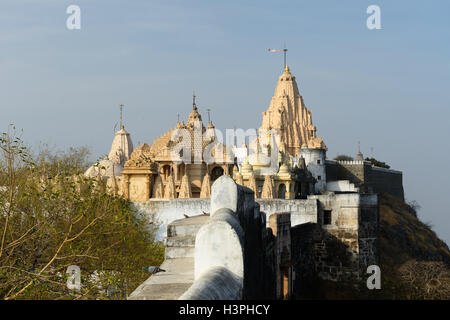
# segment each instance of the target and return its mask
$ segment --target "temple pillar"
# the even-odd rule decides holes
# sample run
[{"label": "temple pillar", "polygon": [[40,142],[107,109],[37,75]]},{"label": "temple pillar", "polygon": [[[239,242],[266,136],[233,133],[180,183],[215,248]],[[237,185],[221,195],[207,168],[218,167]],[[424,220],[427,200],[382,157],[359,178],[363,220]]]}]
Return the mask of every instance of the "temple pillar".
[{"label": "temple pillar", "polygon": [[144,196],[146,202],[149,198],[150,200],[151,192],[151,175],[147,175],[145,178],[145,191]]},{"label": "temple pillar", "polygon": [[176,181],[180,180],[179,177],[180,179],[179,174],[179,167],[180,165],[175,163],[173,166],[173,169],[175,180]]},{"label": "temple pillar", "polygon": [[285,186],[286,184],[286,188],[285,199],[288,200],[295,199],[295,194],[293,188],[292,183],[286,183]]}]

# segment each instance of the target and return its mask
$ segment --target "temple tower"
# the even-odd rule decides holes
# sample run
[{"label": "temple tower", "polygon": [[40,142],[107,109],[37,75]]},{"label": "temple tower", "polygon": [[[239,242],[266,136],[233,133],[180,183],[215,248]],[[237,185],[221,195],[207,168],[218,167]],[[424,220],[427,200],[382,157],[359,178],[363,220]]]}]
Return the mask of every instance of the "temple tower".
[{"label": "temple tower", "polygon": [[269,107],[267,111],[263,112],[263,121],[260,130],[267,130],[274,129],[278,131],[281,139],[284,143],[286,147],[286,151],[292,156],[297,156],[303,144],[310,146],[312,142],[315,148],[327,149],[321,138],[315,136],[315,127],[312,123],[311,111],[306,108],[302,97],[299,92],[295,77],[291,73],[288,65],[286,65],[284,72],[279,78],[276,88]]}]

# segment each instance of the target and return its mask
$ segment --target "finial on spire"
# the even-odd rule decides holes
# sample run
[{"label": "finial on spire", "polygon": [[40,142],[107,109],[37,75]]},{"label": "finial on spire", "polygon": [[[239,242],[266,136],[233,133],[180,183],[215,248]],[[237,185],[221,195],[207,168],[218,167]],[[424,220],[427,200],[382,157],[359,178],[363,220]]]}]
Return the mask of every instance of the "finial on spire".
[{"label": "finial on spire", "polygon": [[286,48],[286,44],[284,44],[284,50],[283,48],[284,56],[284,65],[286,70],[289,71],[288,67],[287,66],[287,53],[288,49]]},{"label": "finial on spire", "polygon": [[285,67],[285,72],[290,72],[289,66],[286,64]]},{"label": "finial on spire", "polygon": [[123,109],[124,105],[122,104],[120,104],[120,127],[122,130],[123,126]]},{"label": "finial on spire", "polygon": [[193,91],[193,110],[196,110],[197,109],[196,104],[195,98],[196,99],[195,91]]},{"label": "finial on spire", "polygon": [[208,118],[208,123],[211,123],[210,114],[211,109],[208,108],[207,110]]},{"label": "finial on spire", "polygon": [[360,161],[364,161],[364,157],[360,150],[360,141],[358,141],[358,153],[356,159],[356,160]]},{"label": "finial on spire", "polygon": [[273,49],[269,48],[268,51],[269,52],[276,53],[276,52],[278,53],[283,52],[284,54],[284,63],[283,67],[286,69],[287,63],[287,53],[288,49],[286,48],[286,44],[284,44],[284,48],[283,50],[277,49]]},{"label": "finial on spire", "polygon": [[269,115],[268,121],[269,119],[268,123],[269,121],[268,125],[268,129],[271,130],[272,129],[271,126],[271,115],[272,111],[268,110],[270,111],[268,111]]}]

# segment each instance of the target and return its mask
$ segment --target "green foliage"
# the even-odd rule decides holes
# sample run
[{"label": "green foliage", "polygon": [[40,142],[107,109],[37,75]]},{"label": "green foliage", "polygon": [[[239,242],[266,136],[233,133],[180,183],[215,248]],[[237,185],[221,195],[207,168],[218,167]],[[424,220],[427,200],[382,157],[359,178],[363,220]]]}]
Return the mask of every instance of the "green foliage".
[{"label": "green foliage", "polygon": [[364,160],[371,162],[373,166],[375,166],[388,169],[390,168],[390,166],[384,162],[379,161],[374,158],[367,158]]},{"label": "green foliage", "polygon": [[[124,199],[110,195],[102,181],[88,179],[81,175],[87,154],[86,149],[72,149],[65,153],[42,152],[33,157],[28,152],[22,141],[16,137],[15,132],[3,133],[0,143],[2,154],[0,161],[0,299],[108,299],[108,288],[116,288],[116,298],[123,298],[147,278],[148,274],[142,271],[142,267],[150,265],[158,265],[163,261],[164,246],[154,239],[157,226],[147,217],[138,215]],[[67,268],[71,265],[78,265],[81,270],[81,291],[67,290]]]},{"label": "green foliage", "polygon": [[337,155],[334,159],[334,160],[339,161],[350,161],[354,160],[353,157],[352,157],[348,155],[340,154],[342,155]]}]

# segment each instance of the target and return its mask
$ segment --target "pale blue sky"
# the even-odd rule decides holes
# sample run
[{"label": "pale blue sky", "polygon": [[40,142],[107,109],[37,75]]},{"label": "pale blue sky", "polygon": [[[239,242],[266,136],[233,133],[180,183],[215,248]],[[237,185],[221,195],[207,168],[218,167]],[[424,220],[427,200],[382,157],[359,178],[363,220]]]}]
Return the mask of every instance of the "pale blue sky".
[{"label": "pale blue sky", "polygon": [[[450,213],[448,207],[449,153],[450,61],[450,1],[440,1],[333,1],[228,1],[71,0],[1,0],[0,5],[0,129],[5,130],[9,122],[24,130],[24,138],[31,146],[45,141],[60,148],[88,145],[96,158],[109,151],[120,103],[126,104],[125,124],[135,143],[149,142],[176,123],[178,112],[184,118],[190,113],[192,89],[196,90],[200,112],[211,107],[213,120],[217,128],[259,127],[262,113],[268,106],[282,68],[282,56],[267,53],[267,48],[281,48],[285,41],[289,50],[288,61],[308,108],[313,111],[313,120],[329,149],[330,159],[339,153],[356,154],[358,139],[365,155],[370,155],[370,147],[374,148],[375,157],[404,172],[405,196],[422,204],[421,218],[432,223],[439,236],[450,243]],[[82,26],[80,31],[66,30],[66,9],[71,3],[81,6]],[[382,30],[367,30],[366,25],[366,9],[371,3],[381,6]]]}]

